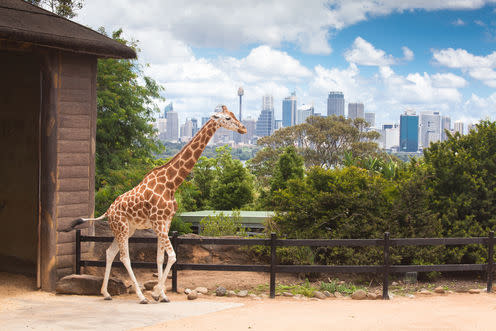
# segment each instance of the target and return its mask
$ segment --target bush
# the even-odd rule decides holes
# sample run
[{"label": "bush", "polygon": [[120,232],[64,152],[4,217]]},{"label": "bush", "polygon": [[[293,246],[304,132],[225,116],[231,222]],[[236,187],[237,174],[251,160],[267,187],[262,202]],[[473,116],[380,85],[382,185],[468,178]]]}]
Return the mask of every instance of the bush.
[{"label": "bush", "polygon": [[234,211],[231,217],[226,216],[221,212],[212,216],[208,216],[204,218],[200,221],[200,233],[205,236],[226,236],[230,235],[245,236],[246,234],[246,229],[242,226],[239,211]]}]

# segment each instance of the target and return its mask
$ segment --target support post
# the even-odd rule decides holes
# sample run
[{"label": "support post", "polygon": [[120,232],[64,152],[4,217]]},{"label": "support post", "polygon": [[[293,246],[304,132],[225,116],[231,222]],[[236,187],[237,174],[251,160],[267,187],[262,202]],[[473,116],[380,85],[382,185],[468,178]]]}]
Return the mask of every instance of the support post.
[{"label": "support post", "polygon": [[[177,261],[176,259],[176,264],[175,262],[172,266],[172,290],[173,292],[177,292]],[[177,256],[177,239],[178,233],[177,231],[173,231],[172,236],[172,240],[171,240],[174,252],[176,253],[176,258]]]},{"label": "support post", "polygon": [[494,244],[494,231],[490,231],[488,239],[488,251],[487,272],[487,293],[491,293],[492,289],[493,277],[493,264]]},{"label": "support post", "polygon": [[389,249],[390,245],[389,238],[389,232],[385,232],[384,235],[384,245],[383,249],[384,253],[383,272],[383,300],[389,300],[388,290],[389,280],[389,269],[390,265],[389,256]]},{"label": "support post", "polygon": [[77,229],[79,230],[76,230],[76,238],[75,245],[76,245],[75,249],[76,255],[75,253],[76,260],[75,273],[79,275],[80,273],[81,275],[81,230]]},{"label": "support post", "polygon": [[271,233],[271,239],[270,243],[271,253],[270,277],[270,298],[275,298],[275,287],[276,273],[276,269],[275,271],[277,261],[276,260],[276,242],[277,236],[275,233]]}]

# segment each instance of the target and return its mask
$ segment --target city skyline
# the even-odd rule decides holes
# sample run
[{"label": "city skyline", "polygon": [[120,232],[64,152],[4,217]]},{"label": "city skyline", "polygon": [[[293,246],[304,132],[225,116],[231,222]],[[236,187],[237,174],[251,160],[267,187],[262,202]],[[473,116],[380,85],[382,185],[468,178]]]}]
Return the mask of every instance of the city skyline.
[{"label": "city skyline", "polygon": [[[238,103],[237,88],[242,85],[246,91],[243,97],[243,116],[258,117],[260,96],[270,92],[278,102],[295,90],[301,104],[313,104],[317,113],[326,114],[326,96],[329,91],[342,90],[348,101],[365,103],[367,111],[376,112],[376,123],[383,124],[398,118],[406,107],[421,111],[437,111],[467,123],[488,117],[494,120],[493,110],[496,106],[496,63],[494,14],[495,4],[485,0],[447,1],[433,0],[429,2],[407,1],[396,2],[390,1],[298,1],[284,2],[284,11],[277,10],[283,2],[270,0],[253,7],[248,3],[215,2],[207,6],[196,1],[172,2],[109,0],[112,11],[102,11],[99,1],[87,0],[75,19],[83,24],[97,29],[103,22],[108,33],[123,27],[123,36],[130,40],[138,40],[139,57],[145,73],[164,86],[165,103],[173,101],[182,122],[187,117],[202,118],[220,102],[235,110]],[[275,118],[282,118],[280,107],[275,107]],[[259,12],[265,13],[262,21]]]}]

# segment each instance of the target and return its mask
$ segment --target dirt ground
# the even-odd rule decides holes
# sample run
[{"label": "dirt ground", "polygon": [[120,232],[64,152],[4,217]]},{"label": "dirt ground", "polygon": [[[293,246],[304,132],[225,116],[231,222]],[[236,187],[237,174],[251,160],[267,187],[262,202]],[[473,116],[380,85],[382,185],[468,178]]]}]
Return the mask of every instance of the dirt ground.
[{"label": "dirt ground", "polygon": [[[496,294],[490,293],[471,294],[455,293],[441,295],[435,294],[427,296],[416,295],[412,298],[396,294],[391,301],[373,300],[358,301],[347,298],[336,298],[319,301],[281,297],[274,299],[265,298],[257,301],[247,298],[230,298],[205,295],[190,304],[197,302],[241,303],[242,306],[198,316],[177,319],[138,329],[143,331],[164,330],[300,330],[305,329],[320,330],[494,330],[494,315],[496,311]],[[47,304],[61,296],[36,290],[34,279],[26,276],[10,274],[0,272],[0,312],[7,312],[22,308],[22,302],[27,302],[31,299],[41,300]],[[182,271],[179,275],[179,288],[203,286],[213,289],[218,285],[239,289],[250,289],[259,284],[268,284],[268,276],[264,274],[234,272],[230,273],[212,272]],[[168,293],[171,302],[188,302],[185,295],[180,293]],[[135,295],[129,294],[113,297],[116,302],[137,300]],[[140,282],[150,277],[148,272],[139,271]],[[473,288],[478,286],[475,282],[469,283],[465,281],[464,286]],[[283,280],[290,283],[299,281],[294,277],[289,277]]]}]

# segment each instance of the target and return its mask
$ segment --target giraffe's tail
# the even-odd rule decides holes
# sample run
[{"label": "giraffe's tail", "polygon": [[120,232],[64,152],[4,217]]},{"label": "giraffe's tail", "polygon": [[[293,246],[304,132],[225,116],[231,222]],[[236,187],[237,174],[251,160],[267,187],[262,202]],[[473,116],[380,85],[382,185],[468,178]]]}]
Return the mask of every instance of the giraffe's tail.
[{"label": "giraffe's tail", "polygon": [[106,213],[101,216],[97,218],[79,218],[72,221],[70,225],[66,228],[59,231],[65,232],[69,232],[76,228],[80,225],[85,223],[89,221],[96,221],[101,220],[107,217]]}]

